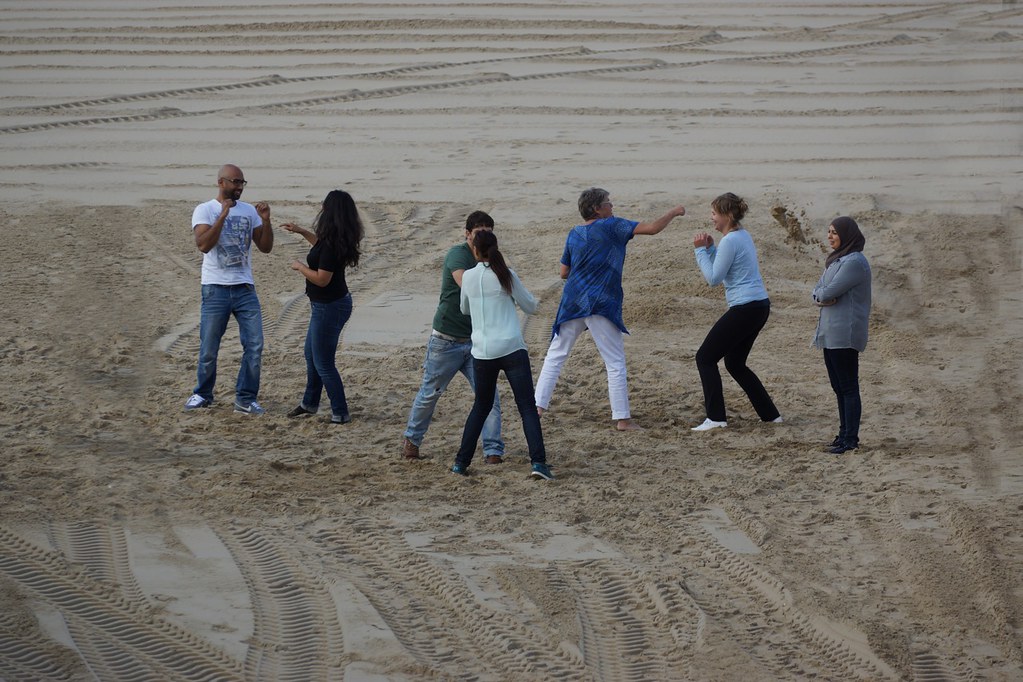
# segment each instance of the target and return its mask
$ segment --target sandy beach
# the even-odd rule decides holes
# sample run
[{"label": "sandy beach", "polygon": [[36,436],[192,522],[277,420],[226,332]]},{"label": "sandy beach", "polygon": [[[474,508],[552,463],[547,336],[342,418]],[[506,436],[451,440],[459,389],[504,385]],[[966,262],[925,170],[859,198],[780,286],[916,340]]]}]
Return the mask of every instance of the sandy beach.
[{"label": "sandy beach", "polygon": [[[10,0],[0,13],[0,680],[625,680],[1021,680],[1023,669],[1023,5],[1016,2],[721,2],[367,2],[131,3],[121,0]],[[618,216],[647,221],[682,203],[688,210],[662,233],[630,242],[624,277],[630,398],[639,432],[614,431],[603,364],[588,336],[575,347],[542,423],[555,481],[531,481],[523,431],[503,378],[505,464],[474,463],[467,480],[448,473],[473,396],[460,376],[443,396],[417,462],[401,458],[402,433],[419,383],[446,250],[463,238],[464,216],[478,208],[493,215],[502,250],[541,308],[522,323],[535,378],[542,364],[561,291],[558,263],[581,189],[608,188]],[[232,412],[233,386],[241,352],[234,322],[224,338],[214,408],[184,413],[196,377],[201,259],[189,228],[193,206],[215,197],[217,168],[237,163],[249,181],[243,200],[270,202],[274,222],[310,225],[326,192],[339,187],[354,195],[367,226],[363,262],[347,276],[356,307],[336,357],[354,418],[348,425],[285,418],[306,385],[302,349],[310,310],[302,280],[288,265],[308,252],[305,242],[277,227],[274,251],[252,259],[266,338],[258,418]],[[729,428],[692,433],[705,416],[694,354],[725,305],[723,290],[706,286],[693,256],[692,235],[709,229],[710,200],[728,190],[744,196],[773,312],[749,358],[786,420],[762,424],[736,383],[724,375]],[[837,410],[820,352],[810,347],[818,313],[809,295],[824,266],[827,225],[839,214],[858,220],[874,274],[870,342],[859,363],[864,410],[860,449],[836,457],[823,451],[837,430]]]}]

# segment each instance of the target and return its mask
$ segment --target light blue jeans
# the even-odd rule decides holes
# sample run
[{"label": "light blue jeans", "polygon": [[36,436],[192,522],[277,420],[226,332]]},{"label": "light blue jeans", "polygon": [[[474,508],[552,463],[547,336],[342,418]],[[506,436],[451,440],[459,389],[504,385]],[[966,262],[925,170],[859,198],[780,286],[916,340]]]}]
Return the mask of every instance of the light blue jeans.
[{"label": "light blue jeans", "polygon": [[[475,393],[475,377],[470,342],[458,343],[431,335],[427,346],[422,383],[413,404],[404,436],[417,446],[421,444],[431,421],[437,402],[454,376],[460,372],[464,375]],[[501,414],[499,401],[495,393],[494,404],[483,425],[482,434],[484,455],[504,455],[504,443],[501,439]]]},{"label": "light blue jeans", "polygon": [[261,357],[263,349],[263,331],[260,304],[253,285],[249,284],[231,285],[202,284],[202,298],[200,322],[200,347],[197,374],[197,385],[192,392],[211,402],[216,380],[217,362],[221,341],[230,318],[234,316],[239,326],[239,333],[243,354],[237,380],[235,403],[246,406],[256,399],[260,384]]}]

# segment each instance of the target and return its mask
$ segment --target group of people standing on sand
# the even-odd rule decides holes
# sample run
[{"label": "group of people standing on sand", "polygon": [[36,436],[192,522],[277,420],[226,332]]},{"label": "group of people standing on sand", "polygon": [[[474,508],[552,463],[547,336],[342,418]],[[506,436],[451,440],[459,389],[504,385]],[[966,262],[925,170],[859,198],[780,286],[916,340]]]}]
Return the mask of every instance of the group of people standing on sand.
[{"label": "group of people standing on sand", "polygon": [[[613,422],[621,432],[642,428],[632,420],[628,394],[624,336],[622,276],[628,242],[636,235],[656,235],[687,210],[680,204],[649,223],[615,217],[608,191],[593,187],[582,192],[577,203],[583,222],[570,230],[560,262],[560,277],[566,280],[552,330],[552,338],[535,386],[517,309],[532,315],[538,303],[506,261],[494,233],[494,220],[481,210],[466,218],[464,240],[449,249],[443,262],[440,296],[427,345],[421,384],[412,404],[402,444],[402,456],[408,460],[421,459],[420,449],[438,400],[456,374],[464,374],[475,394],[451,472],[466,476],[481,436],[485,463],[500,464],[505,458],[497,380],[502,370],[511,387],[528,446],[532,478],[551,480],[540,419],[548,407],[563,366],[580,335],[588,329],[604,362]],[[218,197],[195,208],[192,227],[196,245],[203,252],[200,345],[196,387],[185,405],[186,412],[212,405],[219,345],[230,316],[236,317],[243,353],[233,405],[236,412],[259,415],[266,411],[257,403],[263,342],[261,312],[251,271],[251,245],[268,254],[274,246],[269,206],[263,201],[252,206],[239,200],[247,182],[240,168],[227,164],[218,173]],[[695,356],[704,394],[705,420],[691,430],[701,432],[728,425],[718,364],[723,358],[726,370],[745,392],[762,422],[782,422],[781,415],[759,378],[745,362],[770,313],[770,301],[760,273],[755,244],[741,222],[749,208],[742,198],[727,192],[711,202],[711,223],[721,235],[718,245],[710,234],[698,232],[693,241],[696,261],[709,286],[724,285],[728,309],[710,330]],[[325,198],[311,230],[288,222],[281,228],[305,238],[311,246],[305,262],[295,260],[290,267],[303,276],[311,310],[304,351],[308,380],[300,403],[286,415],[295,418],[317,414],[324,390],[331,405],[330,423],[347,424],[351,417],[335,357],[340,335],[354,308],[344,271],[359,264],[364,228],[353,198],[343,190],[332,190]],[[838,454],[857,448],[861,410],[857,358],[866,346],[871,295],[871,271],[863,252],[865,239],[853,218],[839,217],[830,223],[827,240],[832,250],[811,298],[821,311],[812,345],[821,349],[839,410],[839,432],[826,450]]]}]

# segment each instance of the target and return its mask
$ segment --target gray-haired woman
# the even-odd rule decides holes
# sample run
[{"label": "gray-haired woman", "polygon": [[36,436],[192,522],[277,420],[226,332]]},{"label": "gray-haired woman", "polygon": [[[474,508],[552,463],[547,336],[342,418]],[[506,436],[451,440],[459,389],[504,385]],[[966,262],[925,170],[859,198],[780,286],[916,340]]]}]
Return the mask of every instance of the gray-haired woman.
[{"label": "gray-haired woman", "polygon": [[871,303],[871,270],[863,251],[865,239],[856,222],[850,217],[838,217],[829,226],[827,239],[832,251],[826,259],[825,270],[813,291],[813,300],[820,308],[820,316],[813,342],[814,347],[822,349],[830,381],[837,398],[840,423],[839,432],[826,451],[838,455],[858,447],[861,409],[858,374],[858,356],[866,347],[868,335],[868,321]]}]

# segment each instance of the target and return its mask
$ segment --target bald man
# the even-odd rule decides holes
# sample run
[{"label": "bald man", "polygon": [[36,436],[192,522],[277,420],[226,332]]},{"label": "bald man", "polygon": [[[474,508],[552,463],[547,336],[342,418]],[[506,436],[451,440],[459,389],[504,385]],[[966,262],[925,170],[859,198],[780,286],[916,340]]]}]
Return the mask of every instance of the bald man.
[{"label": "bald man", "polygon": [[253,242],[262,253],[270,253],[274,241],[268,204],[260,201],[254,205],[239,201],[247,182],[241,169],[228,163],[219,169],[217,182],[219,196],[194,208],[192,220],[193,237],[198,248],[204,255],[201,274],[202,296],[200,324],[200,346],[196,387],[185,405],[186,411],[209,407],[213,404],[218,353],[229,319],[233,315],[237,321],[243,354],[235,390],[234,411],[257,416],[265,411],[256,400],[259,388],[263,335],[260,304],[255,291],[251,263],[251,246]]}]

